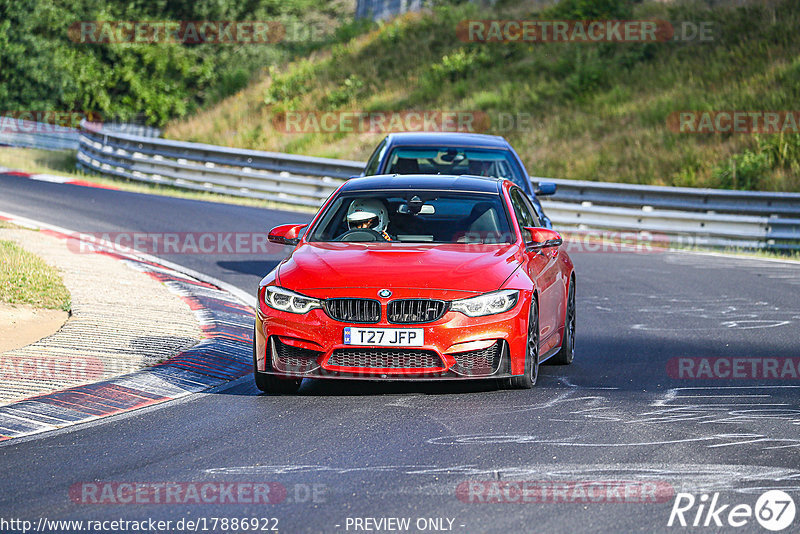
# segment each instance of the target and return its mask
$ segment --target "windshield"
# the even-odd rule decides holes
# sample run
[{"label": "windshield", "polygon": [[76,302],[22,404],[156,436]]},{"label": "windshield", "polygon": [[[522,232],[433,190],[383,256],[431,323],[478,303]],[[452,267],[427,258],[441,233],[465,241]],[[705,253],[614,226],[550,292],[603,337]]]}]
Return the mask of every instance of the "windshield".
[{"label": "windshield", "polygon": [[504,149],[484,149],[441,147],[396,147],[390,153],[384,174],[432,174],[469,175],[505,178],[510,180],[519,185],[524,187],[524,181],[511,153]]},{"label": "windshield", "polygon": [[309,237],[309,241],[324,242],[336,241],[363,242],[377,241],[431,243],[512,243],[516,236],[510,231],[509,220],[500,196],[496,194],[462,193],[435,191],[366,191],[339,195],[326,210]]}]

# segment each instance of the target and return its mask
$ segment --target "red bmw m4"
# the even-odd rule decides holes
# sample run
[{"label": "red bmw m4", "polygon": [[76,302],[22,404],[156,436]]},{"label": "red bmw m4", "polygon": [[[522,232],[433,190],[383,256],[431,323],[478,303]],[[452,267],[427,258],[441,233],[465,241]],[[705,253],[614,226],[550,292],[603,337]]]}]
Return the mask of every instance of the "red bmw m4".
[{"label": "red bmw m4", "polygon": [[573,360],[575,332],[575,272],[558,232],[543,228],[526,194],[511,181],[484,177],[429,175],[384,175],[350,179],[331,196],[309,225],[282,225],[270,231],[270,241],[295,247],[289,257],[259,283],[258,310],[254,336],[254,373],[257,386],[264,391],[287,393],[298,391],[303,378],[394,380],[498,379],[509,388],[530,388],[537,380],[540,364],[547,360],[566,365]]}]

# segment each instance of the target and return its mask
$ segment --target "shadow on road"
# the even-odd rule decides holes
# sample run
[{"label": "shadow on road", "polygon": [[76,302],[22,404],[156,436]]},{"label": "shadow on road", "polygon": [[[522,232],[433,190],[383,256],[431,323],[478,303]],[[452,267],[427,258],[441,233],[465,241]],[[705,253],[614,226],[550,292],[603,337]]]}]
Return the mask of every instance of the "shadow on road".
[{"label": "shadow on road", "polygon": [[249,260],[245,261],[220,261],[216,264],[223,269],[230,271],[238,272],[244,274],[263,276],[268,273],[278,265],[279,261]]}]

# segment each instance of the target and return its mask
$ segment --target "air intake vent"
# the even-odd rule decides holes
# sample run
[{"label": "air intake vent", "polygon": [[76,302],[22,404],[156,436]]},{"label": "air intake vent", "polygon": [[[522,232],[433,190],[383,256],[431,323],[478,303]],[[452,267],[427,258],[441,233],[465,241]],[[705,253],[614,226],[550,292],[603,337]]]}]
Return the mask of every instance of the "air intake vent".
[{"label": "air intake vent", "polygon": [[450,370],[464,376],[488,376],[492,375],[498,371],[501,362],[502,354],[502,342],[498,341],[488,348],[471,351],[451,354],[457,363]]},{"label": "air intake vent", "polygon": [[387,368],[400,369],[423,368],[440,369],[444,367],[442,360],[434,351],[384,348],[378,349],[368,348],[334,350],[326,365],[331,366],[366,368]]},{"label": "air intake vent", "polygon": [[272,337],[272,355],[273,353],[272,365],[273,369],[280,372],[299,374],[307,373],[318,368],[317,358],[323,353],[282,343],[277,337]]}]

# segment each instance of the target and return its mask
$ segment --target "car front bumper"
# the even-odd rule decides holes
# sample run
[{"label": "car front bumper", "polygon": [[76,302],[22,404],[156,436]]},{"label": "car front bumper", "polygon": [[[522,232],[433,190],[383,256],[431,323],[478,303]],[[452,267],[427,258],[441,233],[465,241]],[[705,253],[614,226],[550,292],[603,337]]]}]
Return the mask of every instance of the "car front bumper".
[{"label": "car front bumper", "polygon": [[[395,324],[382,321],[369,325],[340,322],[333,319],[322,309],[316,309],[302,315],[275,310],[261,303],[255,329],[255,362],[257,371],[291,377],[397,380],[430,380],[502,378],[523,373],[526,348],[528,312],[531,297],[523,294],[514,308],[504,313],[480,317],[468,317],[459,312],[448,311],[437,321],[424,324]],[[424,330],[424,345],[415,348],[357,346],[344,343],[344,330],[347,326],[364,328],[419,329]]]}]

